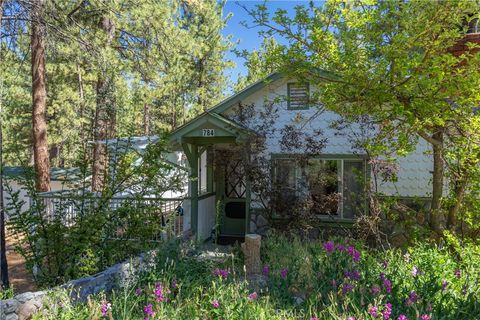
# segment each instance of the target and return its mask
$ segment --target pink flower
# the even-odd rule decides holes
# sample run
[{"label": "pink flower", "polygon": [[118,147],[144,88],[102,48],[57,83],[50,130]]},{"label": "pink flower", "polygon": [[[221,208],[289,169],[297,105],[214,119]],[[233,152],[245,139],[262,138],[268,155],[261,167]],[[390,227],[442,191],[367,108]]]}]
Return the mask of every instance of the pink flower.
[{"label": "pink flower", "polygon": [[351,316],[346,319],[347,320],[356,320],[356,318],[352,316]]},{"label": "pink flower", "polygon": [[392,290],[392,284],[390,280],[386,278],[383,281],[383,285],[386,292],[390,294]]},{"label": "pink flower", "polygon": [[408,320],[408,318],[403,314],[401,314],[398,318],[398,320]]},{"label": "pink flower", "polygon": [[314,316],[309,319],[311,320],[320,320],[318,317]]},{"label": "pink flower", "polygon": [[389,320],[392,312],[392,307],[391,303],[389,303],[385,304],[382,314],[384,320]]},{"label": "pink flower", "polygon": [[372,317],[377,318],[379,314],[378,313],[378,308],[375,306],[371,306],[368,311],[368,312]]},{"label": "pink flower", "polygon": [[166,300],[165,294],[163,286],[159,283],[155,284],[154,294],[155,294],[157,302],[162,302]]},{"label": "pink flower", "polygon": [[422,314],[424,315],[421,315],[420,319],[423,320],[429,320],[432,318],[428,315],[426,314]]},{"label": "pink flower", "polygon": [[224,279],[228,278],[229,272],[228,270],[216,268],[212,272],[213,275],[220,277]]},{"label": "pink flower", "polygon": [[152,304],[147,304],[149,305],[144,306],[143,310],[144,316],[144,320],[149,320],[153,315],[153,308]]},{"label": "pink flower", "polygon": [[220,307],[220,304],[218,300],[216,299],[214,299],[211,304],[212,304],[213,308],[217,309],[218,308]]},{"label": "pink flower", "polygon": [[257,293],[255,292],[252,293],[248,295],[248,299],[252,301],[257,299],[258,297]]},{"label": "pink flower", "polygon": [[412,268],[412,272],[411,273],[413,277],[414,277],[418,276],[419,272],[418,268],[415,266]]},{"label": "pink flower", "polygon": [[139,296],[140,294],[141,296],[142,290],[141,288],[140,288],[136,288],[135,291],[135,295]]},{"label": "pink flower", "polygon": [[106,317],[108,313],[108,312],[111,308],[111,305],[112,304],[104,302],[106,303],[102,303],[101,308],[101,312],[103,317]]}]

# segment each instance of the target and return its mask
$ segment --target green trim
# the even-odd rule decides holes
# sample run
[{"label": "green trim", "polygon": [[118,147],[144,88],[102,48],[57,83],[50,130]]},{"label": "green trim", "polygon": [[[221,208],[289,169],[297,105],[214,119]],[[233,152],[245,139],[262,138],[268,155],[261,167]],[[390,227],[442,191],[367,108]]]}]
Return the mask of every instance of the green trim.
[{"label": "green trim", "polygon": [[190,150],[191,154],[191,158],[189,158],[189,162],[191,170],[190,174],[191,206],[191,228],[194,235],[198,240],[198,148],[196,145],[192,145]]},{"label": "green trim", "polygon": [[201,194],[198,196],[198,200],[202,200],[210,197],[215,195],[215,192],[208,192]]},{"label": "green trim", "polygon": [[[321,154],[313,156],[309,158],[318,159],[340,160],[364,160],[368,159],[368,155],[364,154],[365,155],[355,154],[330,154],[324,153],[326,154]],[[296,157],[301,156],[301,154],[289,153],[271,153],[271,159],[295,159]]]},{"label": "green trim", "polygon": [[280,79],[284,77],[283,73],[275,72],[265,78],[256,82],[237,93],[226,99],[221,102],[215,106],[208,110],[209,112],[222,113],[224,112],[237,103],[252,95],[254,93],[262,89],[272,82]]},{"label": "green trim", "polygon": [[[294,82],[291,82],[287,83],[287,110],[308,110],[310,107],[310,84],[308,83]],[[301,107],[291,107],[290,89],[291,85],[296,85],[299,84],[306,85],[307,89],[307,99],[308,99],[305,106]]]}]

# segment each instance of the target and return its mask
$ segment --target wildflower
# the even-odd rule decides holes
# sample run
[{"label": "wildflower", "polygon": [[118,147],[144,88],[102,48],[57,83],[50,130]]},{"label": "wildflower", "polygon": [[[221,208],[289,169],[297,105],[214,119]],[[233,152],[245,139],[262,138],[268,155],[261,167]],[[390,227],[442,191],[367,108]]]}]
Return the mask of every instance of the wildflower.
[{"label": "wildflower", "polygon": [[352,316],[351,316],[346,319],[347,320],[356,320],[356,318]]},{"label": "wildflower", "polygon": [[214,299],[211,304],[212,304],[213,308],[218,309],[220,306],[220,304],[218,300],[216,299]]},{"label": "wildflower", "polygon": [[383,285],[386,292],[390,294],[392,290],[392,284],[390,280],[386,278],[383,281]]},{"label": "wildflower", "polygon": [[228,270],[216,268],[212,271],[213,275],[220,277],[224,279],[228,278],[229,272]]},{"label": "wildflower", "polygon": [[371,291],[372,295],[376,296],[377,295],[379,294],[381,290],[379,286],[378,285],[374,285],[373,287],[372,285]]},{"label": "wildflower", "polygon": [[359,280],[361,276],[359,271],[357,270],[353,270],[355,271],[348,271],[344,272],[345,277],[355,280]]},{"label": "wildflower", "polygon": [[147,304],[149,305],[144,306],[143,310],[144,316],[144,320],[149,320],[153,315],[153,308],[152,304]]},{"label": "wildflower", "polygon": [[420,319],[423,320],[429,320],[432,318],[428,315],[426,314],[422,314],[424,315],[421,315]]},{"label": "wildflower", "polygon": [[381,272],[380,275],[379,274],[381,280],[384,281],[386,278],[385,273]]},{"label": "wildflower", "polygon": [[464,284],[462,288],[462,291],[463,295],[466,295],[468,291],[468,289],[467,284]]},{"label": "wildflower", "polygon": [[445,291],[446,290],[448,286],[448,282],[447,280],[443,280],[442,283],[442,291]]},{"label": "wildflower", "polygon": [[331,284],[332,282],[332,287],[335,288],[337,287],[337,284],[335,279],[332,279]]},{"label": "wildflower", "polygon": [[384,308],[382,313],[383,317],[384,320],[389,320],[392,312],[392,307],[391,303],[388,303],[384,305]]},{"label": "wildflower", "polygon": [[111,308],[111,304],[109,303],[104,302],[103,304],[102,302],[101,308],[101,312],[103,317],[106,317],[108,313],[108,312]]},{"label": "wildflower", "polygon": [[428,303],[426,309],[428,312],[431,312],[433,308],[432,307],[431,303]]},{"label": "wildflower", "polygon": [[408,297],[405,301],[406,305],[409,306],[410,306],[417,302],[418,298],[418,296],[416,292],[414,291],[410,293],[409,293]]},{"label": "wildflower", "polygon": [[347,250],[348,254],[352,257],[352,259],[354,262],[358,262],[360,259],[360,252],[356,250],[353,246],[350,245]]},{"label": "wildflower", "polygon": [[342,292],[344,295],[353,290],[354,289],[354,285],[349,283],[344,283],[342,286]]},{"label": "wildflower", "polygon": [[284,279],[286,279],[288,274],[288,268],[283,268],[280,272],[281,277]]},{"label": "wildflower", "polygon": [[341,252],[345,251],[345,247],[343,245],[339,244],[338,246],[337,244],[337,250]]},{"label": "wildflower", "polygon": [[329,241],[325,243],[324,242],[323,247],[327,253],[331,253],[334,249],[335,245],[334,247],[334,243],[333,241]]},{"label": "wildflower", "polygon": [[154,294],[155,294],[157,302],[162,302],[166,300],[165,294],[163,286],[159,283],[155,284]]},{"label": "wildflower", "polygon": [[402,315],[399,315],[398,320],[408,320],[408,319],[404,314],[400,314]]},{"label": "wildflower", "polygon": [[384,269],[388,268],[389,263],[388,262],[387,260],[383,260],[382,265]]},{"label": "wildflower", "polygon": [[411,273],[413,277],[415,277],[419,274],[419,270],[418,269],[415,265],[412,269],[412,272]]},{"label": "wildflower", "polygon": [[456,269],[454,272],[454,274],[459,280],[461,277],[461,271],[460,269]]},{"label": "wildflower", "polygon": [[268,276],[270,271],[269,265],[267,264],[266,263],[263,267],[263,270],[262,271],[265,276]]},{"label": "wildflower", "polygon": [[314,316],[309,319],[311,320],[320,320],[318,317]]},{"label": "wildflower", "polygon": [[176,278],[173,278],[172,283],[171,281],[171,285],[172,289],[176,289],[177,287],[177,283]]},{"label": "wildflower", "polygon": [[377,318],[378,316],[378,308],[375,306],[371,306],[368,311],[368,312],[372,317]]},{"label": "wildflower", "polygon": [[248,295],[248,299],[252,301],[257,299],[258,297],[257,293],[255,292],[252,293]]},{"label": "wildflower", "polygon": [[139,296],[140,294],[141,296],[142,290],[141,288],[140,288],[136,288],[135,291],[135,295]]}]

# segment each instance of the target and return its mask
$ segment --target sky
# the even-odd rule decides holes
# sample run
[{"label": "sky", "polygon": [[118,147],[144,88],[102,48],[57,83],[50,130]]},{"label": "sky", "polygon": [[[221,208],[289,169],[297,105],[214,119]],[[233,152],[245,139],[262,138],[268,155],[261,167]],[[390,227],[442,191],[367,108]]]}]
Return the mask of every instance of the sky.
[{"label": "sky", "polygon": [[[256,5],[265,3],[262,1],[237,0],[227,0],[224,10],[225,17],[230,11],[233,15],[227,23],[226,27],[223,31],[224,36],[231,35],[233,36],[233,41],[239,41],[236,47],[239,51],[246,49],[246,50],[251,51],[260,47],[261,42],[261,38],[258,34],[260,28],[247,28],[241,24],[242,20],[248,23],[252,21],[252,20],[246,11],[240,6],[242,5],[250,9],[254,9]],[[295,6],[300,4],[307,5],[309,1],[280,0],[282,1],[268,1],[266,4],[268,9],[273,13],[279,8],[287,10],[289,14],[293,14]],[[235,62],[236,66],[234,69],[228,71],[227,74],[231,81],[235,82],[239,74],[245,75],[248,72],[243,64],[244,60],[236,56],[233,52],[229,52],[226,57],[226,58]]]}]

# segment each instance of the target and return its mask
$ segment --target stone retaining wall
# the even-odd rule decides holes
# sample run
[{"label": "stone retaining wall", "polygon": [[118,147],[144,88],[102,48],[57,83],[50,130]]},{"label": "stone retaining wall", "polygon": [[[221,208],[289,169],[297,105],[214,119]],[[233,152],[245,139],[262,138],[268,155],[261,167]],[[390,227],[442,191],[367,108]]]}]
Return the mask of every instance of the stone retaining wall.
[{"label": "stone retaining wall", "polygon": [[139,256],[128,261],[117,264],[97,274],[74,280],[71,281],[61,286],[45,291],[23,293],[15,296],[11,299],[0,301],[0,320],[26,320],[31,319],[32,314],[41,308],[44,297],[50,292],[60,289],[65,289],[70,291],[71,299],[76,302],[84,302],[89,295],[104,292],[111,292],[113,289],[126,287],[136,280],[136,274],[140,271],[145,270],[152,266],[154,262],[155,253],[151,252]]}]

